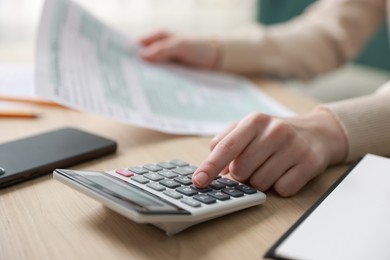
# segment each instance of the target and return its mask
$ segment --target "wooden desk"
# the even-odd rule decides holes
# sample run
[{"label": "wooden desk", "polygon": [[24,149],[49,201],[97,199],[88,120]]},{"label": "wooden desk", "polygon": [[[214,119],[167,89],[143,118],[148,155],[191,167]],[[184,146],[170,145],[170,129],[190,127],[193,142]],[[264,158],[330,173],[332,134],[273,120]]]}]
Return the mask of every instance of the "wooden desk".
[{"label": "wooden desk", "polygon": [[[345,167],[336,167],[329,170],[306,186],[299,194],[292,198],[281,198],[272,193],[267,193],[268,199],[265,204],[197,225],[173,237],[168,237],[160,230],[150,225],[137,224],[104,207],[99,203],[52,179],[50,175],[4,189],[0,191],[0,259],[134,259],[261,259],[266,251],[318,198],[336,179],[343,171]],[[68,109],[54,108],[39,108],[42,114],[40,118],[33,120],[9,119],[0,119],[0,143],[21,137],[64,126],[73,126],[114,139],[120,144],[117,154],[79,165],[74,169],[86,169],[107,170],[130,165],[180,158],[196,165],[200,163],[208,154],[208,143],[210,138],[189,136],[173,136],[126,125],[93,115]],[[271,81],[257,80],[256,82],[267,92],[297,112],[302,113],[312,108],[317,103]]]}]

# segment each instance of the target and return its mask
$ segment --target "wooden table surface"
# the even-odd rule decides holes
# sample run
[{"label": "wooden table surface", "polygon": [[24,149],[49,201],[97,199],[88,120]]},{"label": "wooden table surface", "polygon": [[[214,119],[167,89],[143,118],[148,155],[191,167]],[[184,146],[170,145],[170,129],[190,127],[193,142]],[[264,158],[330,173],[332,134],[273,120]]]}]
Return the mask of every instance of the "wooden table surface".
[{"label": "wooden table surface", "polygon": [[[278,238],[298,219],[341,174],[345,170],[345,166],[331,168],[307,185],[302,191],[292,198],[282,198],[271,192],[267,192],[267,203],[194,226],[179,234],[171,237],[166,236],[164,232],[151,225],[135,223],[101,205],[101,204],[53,179],[48,175],[0,190],[0,260],[15,259],[124,259],[262,259],[263,255]],[[32,120],[18,119],[0,119],[0,142],[4,142],[64,126],[74,126],[115,140],[119,143],[118,153],[72,167],[74,169],[108,170],[131,165],[174,159],[181,159],[197,165],[208,155],[208,144],[211,137],[179,136],[165,134],[120,123],[91,114],[64,108],[33,107],[41,113],[40,117]],[[267,93],[297,113],[304,113],[315,106],[316,102],[271,80],[255,79],[254,81]],[[27,52],[10,56],[8,51],[12,46],[8,48],[0,48],[0,58],[21,62],[33,59]]]}]

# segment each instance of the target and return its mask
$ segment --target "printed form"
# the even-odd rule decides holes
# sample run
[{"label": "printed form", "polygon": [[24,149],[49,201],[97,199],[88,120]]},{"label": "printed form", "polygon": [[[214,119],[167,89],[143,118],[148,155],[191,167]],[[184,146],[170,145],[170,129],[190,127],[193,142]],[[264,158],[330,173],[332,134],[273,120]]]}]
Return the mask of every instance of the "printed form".
[{"label": "printed form", "polygon": [[74,2],[67,0],[47,0],[44,5],[36,44],[35,89],[37,95],[76,109],[94,113],[137,126],[174,134],[210,135],[219,132],[230,123],[239,120],[251,112],[256,111],[274,115],[287,116],[294,114],[257,89],[254,84],[244,78],[222,73],[191,69],[171,64],[151,64],[141,60],[137,52],[138,46],[94,17]]}]

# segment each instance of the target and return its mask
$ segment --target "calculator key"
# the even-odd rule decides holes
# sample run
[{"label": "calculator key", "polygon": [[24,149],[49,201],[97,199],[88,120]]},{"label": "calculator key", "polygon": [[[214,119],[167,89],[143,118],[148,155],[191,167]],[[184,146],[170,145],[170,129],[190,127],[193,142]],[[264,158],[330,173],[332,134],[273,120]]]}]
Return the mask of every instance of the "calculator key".
[{"label": "calculator key", "polygon": [[257,190],[249,186],[245,185],[239,185],[235,187],[236,189],[241,191],[245,193],[246,194],[252,194],[257,193]]},{"label": "calculator key", "polygon": [[186,175],[193,174],[197,168],[198,167],[192,166],[184,166],[186,167],[182,167],[173,169],[173,173],[174,172],[181,175]]},{"label": "calculator key", "polygon": [[174,180],[182,184],[183,185],[191,185],[192,183],[192,179],[186,176],[179,176],[175,178],[174,179]]},{"label": "calculator key", "polygon": [[134,175],[135,174],[127,169],[117,169],[115,172],[121,175],[126,177],[130,177]]},{"label": "calculator key", "polygon": [[173,188],[171,189],[176,188],[181,186],[181,184],[173,180],[169,179],[165,179],[159,182],[160,184],[166,186],[164,187]]},{"label": "calculator key", "polygon": [[145,184],[149,182],[149,180],[141,175],[138,175],[131,177],[131,180],[133,180],[139,183],[144,184]]},{"label": "calculator key", "polygon": [[165,169],[171,169],[176,168],[176,165],[173,164],[169,162],[160,162],[158,163],[157,164],[157,165]]},{"label": "calculator key", "polygon": [[184,166],[188,166],[189,165],[188,163],[181,160],[172,160],[169,162],[175,165],[180,167]]},{"label": "calculator key", "polygon": [[141,167],[135,166],[137,167],[129,167],[128,170],[136,174],[143,174],[148,172],[147,170]]},{"label": "calculator key", "polygon": [[224,188],[226,189],[222,189],[222,193],[223,192],[233,197],[240,197],[244,195],[244,193],[240,191],[235,189],[236,188]]},{"label": "calculator key", "polygon": [[178,188],[177,187],[176,191],[183,194],[188,196],[192,196],[196,194],[198,194],[198,192],[187,186],[182,186]]},{"label": "calculator key", "polygon": [[220,190],[226,187],[226,186],[216,180],[214,180],[208,185],[212,188],[218,190]]},{"label": "calculator key", "polygon": [[194,199],[206,204],[212,204],[216,202],[216,199],[210,196],[203,194],[199,194],[192,197],[194,198]]},{"label": "calculator key", "polygon": [[194,166],[187,166],[182,168],[185,168],[189,171],[191,171],[191,174],[195,172],[198,167]]},{"label": "calculator key", "polygon": [[165,177],[166,178],[173,178],[177,176],[178,176],[178,174],[171,172],[173,171],[167,170],[164,170],[160,171],[157,173]]},{"label": "calculator key", "polygon": [[230,187],[232,187],[238,185],[238,183],[230,179],[226,178],[221,178],[217,180],[218,182]]},{"label": "calculator key", "polygon": [[193,185],[189,186],[193,189],[202,193],[205,193],[211,191],[213,190],[209,187],[202,188],[198,188]]},{"label": "calculator key", "polygon": [[199,207],[202,205],[197,201],[188,197],[185,197],[181,200],[180,201],[190,206],[195,207]]},{"label": "calculator key", "polygon": [[162,191],[166,189],[166,188],[158,183],[155,182],[151,182],[146,185],[147,186],[153,189],[158,191]]},{"label": "calculator key", "polygon": [[179,199],[183,197],[182,194],[179,193],[173,190],[166,190],[162,193],[170,197],[175,199]]},{"label": "calculator key", "polygon": [[163,168],[155,164],[146,164],[142,166],[144,167],[142,168],[144,168],[150,171],[156,172],[162,170]]},{"label": "calculator key", "polygon": [[160,175],[154,172],[149,172],[151,173],[144,174],[143,176],[150,180],[155,181],[159,181],[164,179],[165,178]]},{"label": "calculator key", "polygon": [[229,200],[230,198],[230,196],[220,191],[214,191],[210,192],[207,194],[217,199],[222,201]]}]

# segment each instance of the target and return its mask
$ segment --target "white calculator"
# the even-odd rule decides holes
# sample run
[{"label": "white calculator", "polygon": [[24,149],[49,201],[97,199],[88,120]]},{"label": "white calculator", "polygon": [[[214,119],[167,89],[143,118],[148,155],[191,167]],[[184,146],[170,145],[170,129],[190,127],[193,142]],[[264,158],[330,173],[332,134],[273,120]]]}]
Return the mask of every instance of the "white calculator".
[{"label": "white calculator", "polygon": [[264,203],[266,199],[265,194],[253,188],[225,177],[218,176],[207,188],[199,189],[194,186],[191,179],[196,167],[181,160],[174,160],[165,162],[151,163],[133,167],[119,169],[107,172],[87,171],[80,171],[65,169],[55,169],[54,178],[99,201],[111,209],[139,223],[150,223],[166,231],[167,235],[173,235],[195,224],[239,210]]}]

